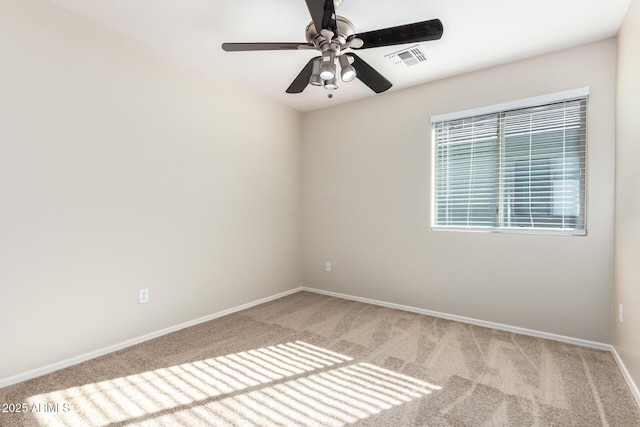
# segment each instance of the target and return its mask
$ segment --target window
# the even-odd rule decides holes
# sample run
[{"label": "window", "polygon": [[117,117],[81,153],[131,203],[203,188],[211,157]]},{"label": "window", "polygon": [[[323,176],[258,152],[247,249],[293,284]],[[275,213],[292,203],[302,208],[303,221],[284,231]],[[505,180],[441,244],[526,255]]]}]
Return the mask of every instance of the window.
[{"label": "window", "polygon": [[585,234],[585,164],[586,142],[586,108],[588,88],[481,109],[432,117],[434,136],[434,164],[432,225],[434,229],[453,229],[506,231],[510,230],[572,234]]}]

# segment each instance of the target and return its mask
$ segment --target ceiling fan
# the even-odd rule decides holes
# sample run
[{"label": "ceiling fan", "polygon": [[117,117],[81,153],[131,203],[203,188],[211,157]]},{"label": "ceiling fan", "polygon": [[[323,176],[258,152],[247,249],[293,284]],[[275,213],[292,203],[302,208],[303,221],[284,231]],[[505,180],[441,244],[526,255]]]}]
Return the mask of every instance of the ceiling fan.
[{"label": "ceiling fan", "polygon": [[286,93],[301,93],[307,85],[322,86],[329,90],[337,89],[337,64],[340,64],[340,76],[345,83],[357,78],[377,94],[390,89],[393,84],[355,53],[344,51],[374,48],[409,43],[437,40],[441,38],[443,33],[443,25],[439,19],[435,19],[361,33],[356,33],[354,26],[347,18],[335,15],[335,9],[341,5],[344,0],[305,0],[312,19],[306,28],[306,42],[298,43],[285,42],[281,43],[222,43],[222,49],[229,52],[241,51],[288,50],[319,50],[322,56],[313,57],[306,65],[287,89]]}]

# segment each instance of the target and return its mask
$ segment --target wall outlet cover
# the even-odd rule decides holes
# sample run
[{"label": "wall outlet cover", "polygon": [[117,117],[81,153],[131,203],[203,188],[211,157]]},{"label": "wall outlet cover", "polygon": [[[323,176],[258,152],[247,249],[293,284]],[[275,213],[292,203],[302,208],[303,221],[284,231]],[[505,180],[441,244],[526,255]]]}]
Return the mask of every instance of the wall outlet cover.
[{"label": "wall outlet cover", "polygon": [[149,290],[147,289],[141,289],[139,292],[139,304],[149,303]]}]

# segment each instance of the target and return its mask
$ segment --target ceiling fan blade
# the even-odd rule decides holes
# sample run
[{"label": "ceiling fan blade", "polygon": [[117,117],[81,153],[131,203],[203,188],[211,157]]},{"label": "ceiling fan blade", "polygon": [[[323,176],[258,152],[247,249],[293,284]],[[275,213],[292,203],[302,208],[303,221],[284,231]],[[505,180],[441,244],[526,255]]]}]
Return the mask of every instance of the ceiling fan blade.
[{"label": "ceiling fan blade", "polygon": [[335,11],[334,0],[305,0],[314,25],[318,34],[323,29],[327,29],[331,31],[335,34],[337,34],[337,27]]},{"label": "ceiling fan blade", "polygon": [[300,93],[306,88],[309,83],[310,78],[312,74],[313,61],[321,57],[314,57],[305,66],[287,89],[286,92],[291,94]]},{"label": "ceiling fan blade", "polygon": [[315,47],[311,44],[307,43],[291,43],[286,42],[282,43],[222,43],[222,49],[227,52],[240,51],[254,51],[277,50],[301,50]]},{"label": "ceiling fan blade", "polygon": [[366,62],[356,55],[351,53],[346,54],[354,59],[352,65],[356,71],[356,77],[372,90],[377,93],[381,93],[391,88],[393,84],[383,76]]},{"label": "ceiling fan blade", "polygon": [[443,23],[438,19],[431,20],[377,30],[358,34],[349,37],[363,40],[363,46],[356,49],[361,49],[374,48],[409,43],[437,40],[441,38],[443,33]]}]

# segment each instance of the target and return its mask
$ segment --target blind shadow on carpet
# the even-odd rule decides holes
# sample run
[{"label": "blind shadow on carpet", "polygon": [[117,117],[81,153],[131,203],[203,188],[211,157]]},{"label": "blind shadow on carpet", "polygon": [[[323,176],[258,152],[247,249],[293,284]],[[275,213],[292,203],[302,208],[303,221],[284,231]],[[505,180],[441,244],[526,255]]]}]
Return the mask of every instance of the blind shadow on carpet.
[{"label": "blind shadow on carpet", "polygon": [[[339,426],[350,424],[440,390],[441,387],[367,363],[354,363],[352,358],[302,341],[297,341],[159,369],[142,373],[33,396],[26,400],[28,405],[42,408],[33,414],[42,425],[50,423],[68,426],[108,425],[113,426],[150,422],[162,425],[235,425],[239,419],[245,419],[257,425],[308,425]],[[50,402],[57,406],[42,406]]]}]

